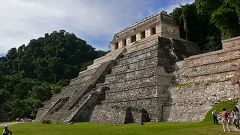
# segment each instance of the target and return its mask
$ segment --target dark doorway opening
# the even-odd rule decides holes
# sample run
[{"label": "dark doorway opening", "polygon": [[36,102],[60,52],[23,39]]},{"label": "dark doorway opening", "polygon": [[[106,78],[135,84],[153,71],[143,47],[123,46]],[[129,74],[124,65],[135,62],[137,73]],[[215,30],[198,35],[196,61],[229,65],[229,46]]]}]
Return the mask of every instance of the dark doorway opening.
[{"label": "dark doorway opening", "polygon": [[129,107],[126,109],[126,113],[125,120],[124,124],[130,123],[134,123],[134,119],[131,109],[131,107]]}]

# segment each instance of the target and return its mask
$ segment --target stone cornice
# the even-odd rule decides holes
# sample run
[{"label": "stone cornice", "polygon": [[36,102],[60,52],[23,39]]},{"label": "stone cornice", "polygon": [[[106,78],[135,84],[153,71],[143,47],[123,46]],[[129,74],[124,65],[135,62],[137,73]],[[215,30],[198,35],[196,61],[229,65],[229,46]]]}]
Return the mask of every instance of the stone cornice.
[{"label": "stone cornice", "polygon": [[156,25],[157,23],[161,23],[163,22],[169,24],[175,24],[174,20],[173,20],[172,16],[169,15],[165,12],[160,12],[145,18],[146,19],[140,20],[142,21],[137,22],[130,26],[115,34],[113,39],[112,42],[114,42],[116,40],[120,39],[125,38],[137,32],[139,32],[147,28],[147,27],[151,27],[152,25]]}]

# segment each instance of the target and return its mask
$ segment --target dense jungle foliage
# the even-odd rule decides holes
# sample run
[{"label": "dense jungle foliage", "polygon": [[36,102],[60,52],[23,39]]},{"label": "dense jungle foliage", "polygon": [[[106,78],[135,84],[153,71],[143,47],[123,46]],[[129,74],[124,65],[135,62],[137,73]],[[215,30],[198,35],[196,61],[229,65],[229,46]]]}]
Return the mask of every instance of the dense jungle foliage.
[{"label": "dense jungle foliage", "polygon": [[80,70],[84,70],[87,65],[91,64],[93,60],[105,54],[105,52],[101,51],[97,51],[85,41],[77,37],[73,34],[62,30],[56,31],[50,34],[45,34],[45,36],[40,38],[31,40],[28,45],[23,45],[18,48],[13,48],[9,50],[5,57],[0,58],[0,109],[5,111],[9,115],[11,119],[18,117],[27,117],[34,118],[36,114],[38,108],[42,106],[44,101],[48,100],[54,93],[58,93],[61,87],[68,84],[70,79],[76,77]]},{"label": "dense jungle foliage", "polygon": [[233,37],[240,35],[240,0],[194,0],[196,1],[192,4],[181,5],[180,7],[174,9],[171,14],[175,19],[177,23],[180,27],[180,34],[181,38],[194,42],[199,44],[200,48],[205,52],[221,49],[221,40],[227,39]]}]

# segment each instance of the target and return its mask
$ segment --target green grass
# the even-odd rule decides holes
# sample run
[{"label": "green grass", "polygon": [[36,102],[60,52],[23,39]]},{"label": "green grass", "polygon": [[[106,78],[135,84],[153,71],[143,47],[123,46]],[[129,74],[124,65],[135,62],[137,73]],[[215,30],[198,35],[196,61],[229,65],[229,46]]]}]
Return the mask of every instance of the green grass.
[{"label": "green grass", "polygon": [[28,123],[13,125],[8,126],[13,132],[14,134],[19,135],[229,135],[236,135],[240,132],[234,132],[224,133],[221,125],[215,125],[210,122],[203,122],[195,123],[191,122],[185,123],[166,123],[168,122],[156,123],[154,122],[144,123],[144,125],[132,124],[121,125],[105,124],[99,124],[87,122],[82,123],[78,123],[70,125],[71,124],[50,124],[32,123]]},{"label": "green grass", "polygon": [[231,112],[233,107],[238,103],[238,100],[237,99],[233,99],[231,100],[226,100],[216,104],[212,107],[213,108],[209,110],[206,115],[203,121],[211,121],[212,119],[212,113],[211,115],[212,111],[213,111],[215,110],[217,114],[220,112],[222,112],[222,109],[225,108],[226,108],[228,112]]},{"label": "green grass", "polygon": [[36,122],[31,123],[27,123],[14,125],[10,125],[10,129],[15,133],[13,134],[22,135],[236,135],[240,133],[240,132],[230,132],[224,133],[221,125],[216,125],[212,124],[211,119],[211,113],[214,109],[217,112],[221,112],[224,107],[229,111],[231,111],[232,107],[237,104],[237,100],[233,99],[233,100],[224,101],[214,105],[212,109],[208,111],[208,112],[203,122],[186,122],[182,123],[162,122],[156,123],[154,122],[144,123],[144,125],[140,125],[135,123],[133,124],[120,125],[106,124],[100,124],[88,122],[72,124],[73,125],[67,124],[50,124],[34,123]]}]

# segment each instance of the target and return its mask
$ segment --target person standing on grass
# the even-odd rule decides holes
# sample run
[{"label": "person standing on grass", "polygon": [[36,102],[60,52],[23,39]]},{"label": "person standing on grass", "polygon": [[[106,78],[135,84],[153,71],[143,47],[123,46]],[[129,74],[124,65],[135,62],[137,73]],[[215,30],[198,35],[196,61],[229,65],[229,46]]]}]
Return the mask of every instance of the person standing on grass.
[{"label": "person standing on grass", "polygon": [[12,135],[13,133],[8,129],[7,125],[5,125],[3,131],[2,135]]},{"label": "person standing on grass", "polygon": [[235,106],[234,105],[233,112],[233,122],[237,129],[238,128],[239,130],[239,109]]},{"label": "person standing on grass", "polygon": [[212,113],[212,117],[213,121],[214,124],[218,124],[218,122],[216,110],[215,109]]},{"label": "person standing on grass", "polygon": [[222,110],[221,115],[223,127],[224,132],[226,132],[226,127],[230,133],[230,131],[231,131],[229,127],[228,121],[229,117],[229,114],[226,110],[226,108],[223,108],[223,112]]}]

